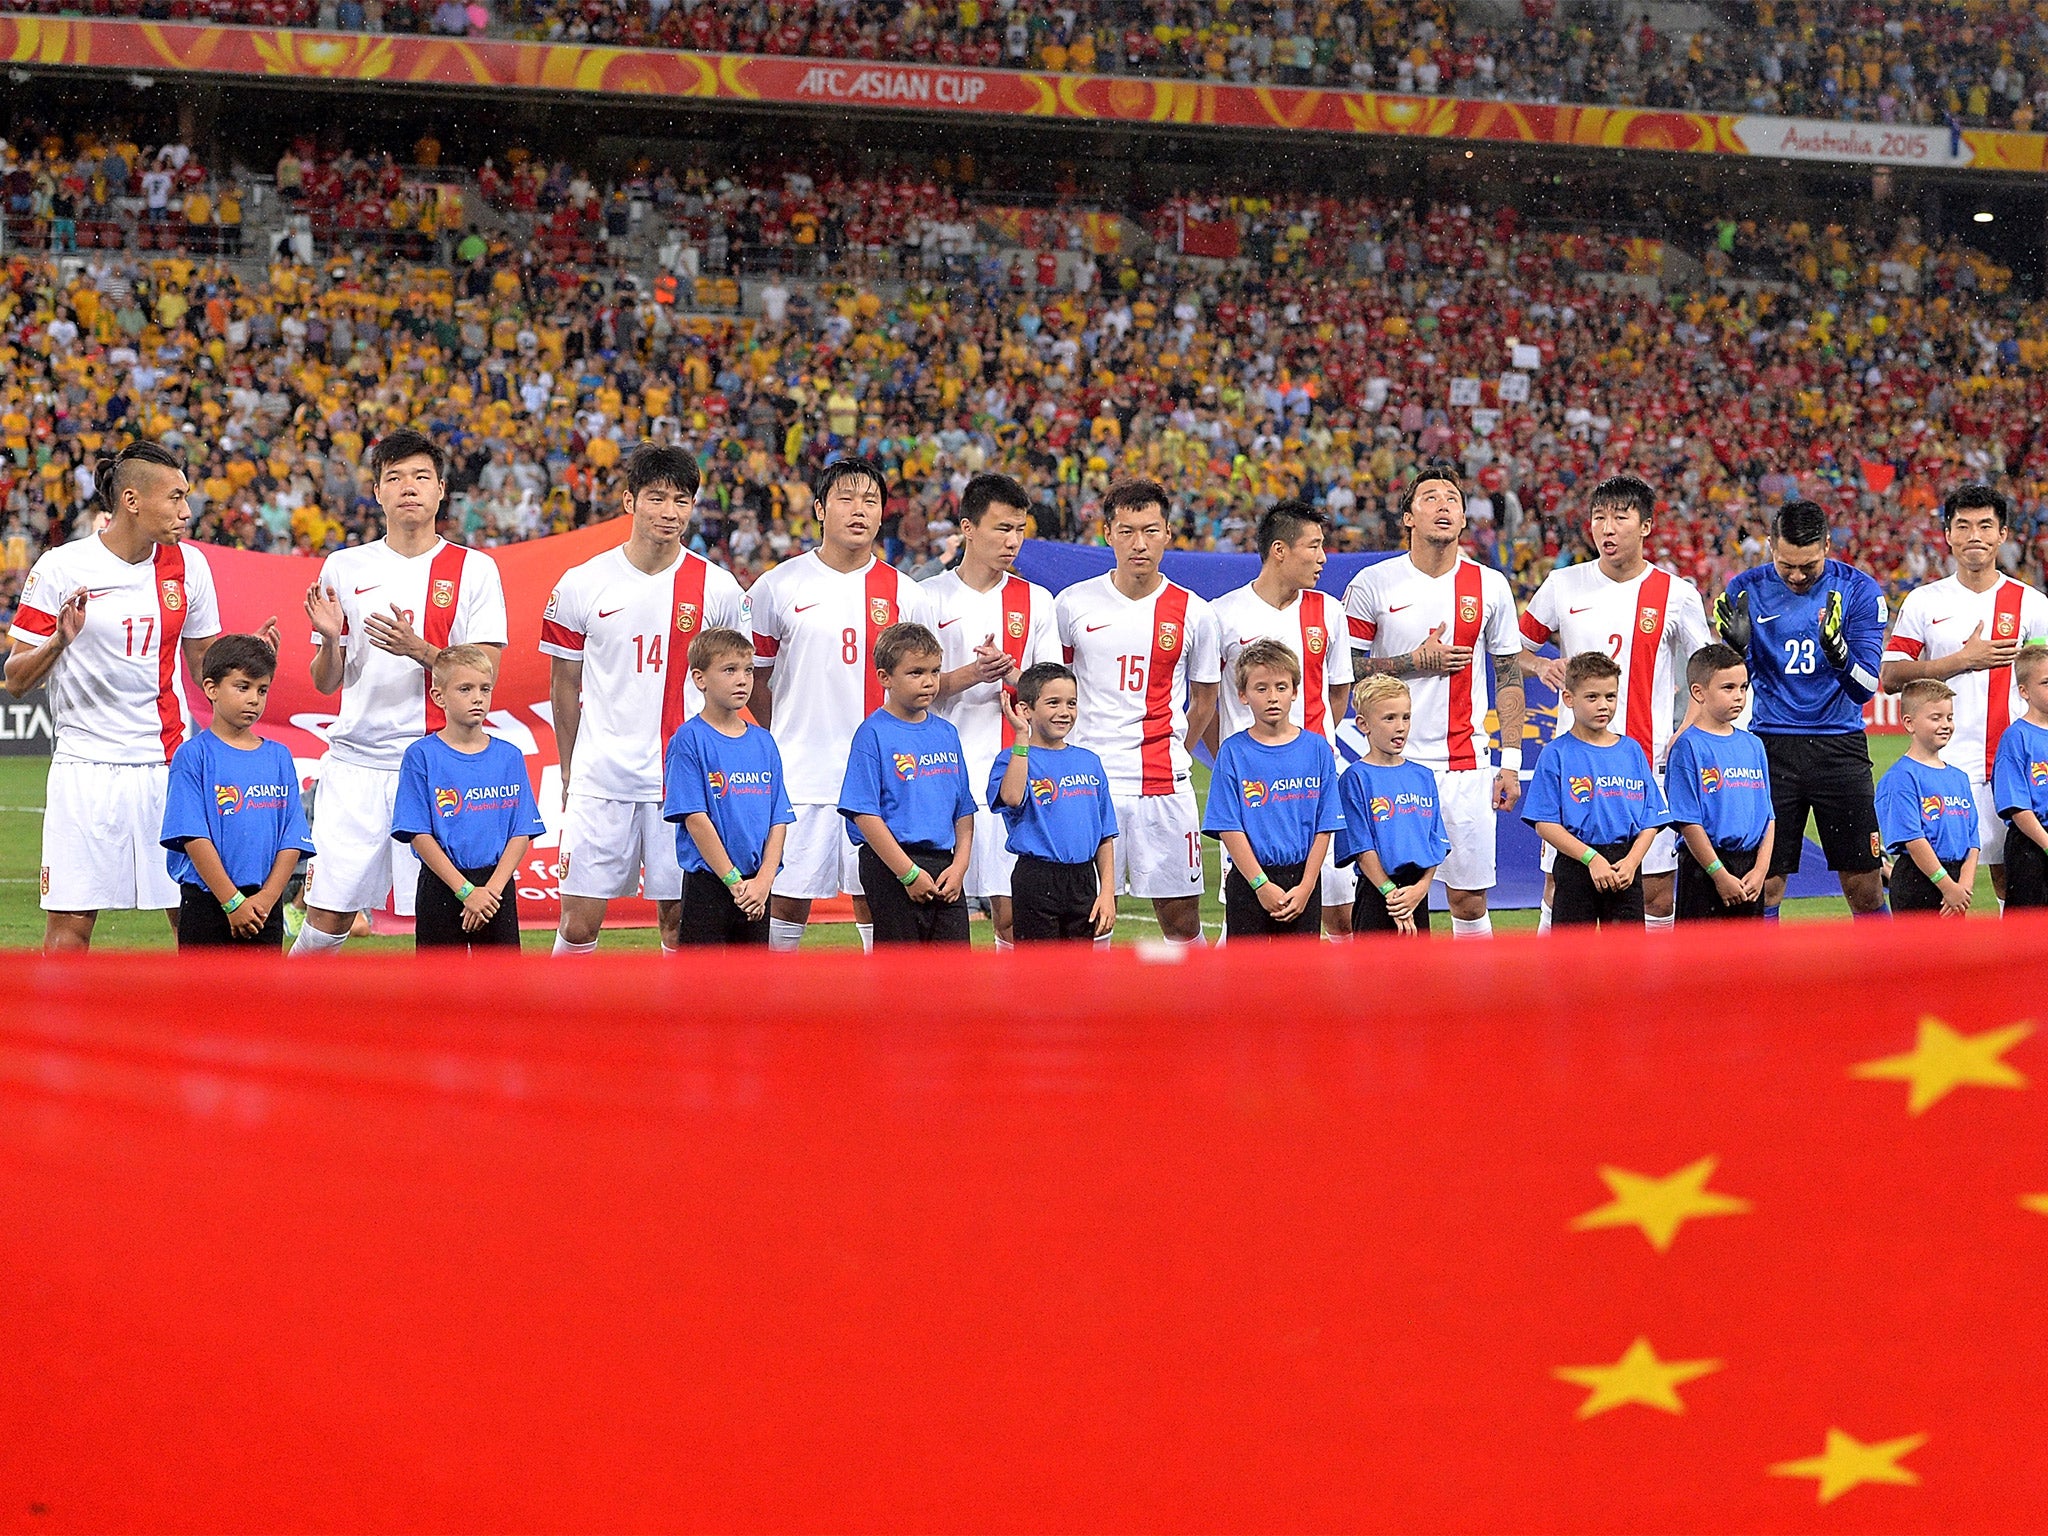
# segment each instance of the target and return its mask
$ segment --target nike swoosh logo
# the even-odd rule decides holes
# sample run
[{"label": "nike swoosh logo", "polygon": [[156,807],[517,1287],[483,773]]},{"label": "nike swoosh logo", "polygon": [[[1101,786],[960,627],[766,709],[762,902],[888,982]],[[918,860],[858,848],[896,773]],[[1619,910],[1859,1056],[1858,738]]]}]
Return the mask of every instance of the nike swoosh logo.
[{"label": "nike swoosh logo", "polygon": [[1937,625],[1948,622],[1950,618],[1955,617],[1952,615],[1934,618],[1930,623]]},{"label": "nike swoosh logo", "polygon": [[596,614],[597,618],[602,619],[609,618],[623,611],[622,607],[607,611],[601,610]]},{"label": "nike swoosh logo", "polygon": [[959,618],[955,618],[938,622],[937,628],[942,629],[949,627],[959,622]]},{"label": "nike swoosh logo", "polygon": [[1107,624],[1099,626],[1090,625],[1085,627],[1085,632],[1091,634],[1103,629],[1106,629],[1113,626]]},{"label": "nike swoosh logo", "polygon": [[1575,616],[1590,610],[1591,604],[1584,607],[1570,608],[1567,613],[1572,616]]},{"label": "nike swoosh logo", "polygon": [[1773,614],[1758,614],[1753,615],[1754,623],[1764,623],[1773,622],[1778,615]]},{"label": "nike swoosh logo", "polygon": [[116,588],[108,588],[106,589],[89,589],[84,593],[88,600],[111,594],[122,589]]},{"label": "nike swoosh logo", "polygon": [[792,612],[798,614],[803,613],[820,605],[815,602],[810,604],[793,606]]},{"label": "nike swoosh logo", "polygon": [[1389,615],[1404,611],[1413,606],[1413,603],[1394,606],[1390,606],[1386,611]]},{"label": "nike swoosh logo", "polygon": [[354,595],[361,595],[370,591],[378,590],[378,585],[374,585],[354,588]]}]

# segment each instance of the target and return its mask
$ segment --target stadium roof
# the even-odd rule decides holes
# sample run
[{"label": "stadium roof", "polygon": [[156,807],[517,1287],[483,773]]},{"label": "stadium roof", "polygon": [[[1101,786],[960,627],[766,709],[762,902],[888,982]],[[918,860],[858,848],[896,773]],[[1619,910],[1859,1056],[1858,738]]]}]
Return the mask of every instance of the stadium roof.
[{"label": "stadium roof", "polygon": [[442,37],[0,15],[0,57],[12,66],[406,85],[953,115],[1110,125],[1420,138],[1441,141],[1765,157],[1827,164],[2038,173],[2048,167],[2048,134],[1817,121],[1720,113],[1562,105],[1105,76]]}]

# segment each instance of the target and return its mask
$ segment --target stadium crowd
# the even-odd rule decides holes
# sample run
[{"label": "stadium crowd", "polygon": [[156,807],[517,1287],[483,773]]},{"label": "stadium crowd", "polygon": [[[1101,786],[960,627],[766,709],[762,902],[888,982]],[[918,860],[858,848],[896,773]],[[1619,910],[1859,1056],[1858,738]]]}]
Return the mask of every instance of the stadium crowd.
[{"label": "stadium crowd", "polygon": [[[1180,198],[1136,223],[1072,206],[1026,213],[956,196],[926,174],[756,174],[742,181],[689,172],[658,195],[652,217],[669,232],[655,275],[588,266],[537,217],[531,241],[446,230],[449,264],[410,263],[358,243],[309,264],[286,250],[265,272],[190,251],[11,255],[0,283],[0,561],[13,571],[78,531],[97,451],[137,433],[172,444],[191,465],[200,538],[315,553],[361,538],[372,509],[359,469],[363,442],[389,423],[422,419],[454,449],[454,535],[483,546],[545,534],[613,513],[620,457],[638,440],[686,444],[705,467],[699,544],[748,580],[817,538],[806,486],[829,455],[859,451],[891,467],[888,550],[908,570],[946,558],[957,491],[980,469],[1003,469],[1031,488],[1039,537],[1098,538],[1100,495],[1115,475],[1157,474],[1177,489],[1175,541],[1184,548],[1242,548],[1261,509],[1299,495],[1332,514],[1342,548],[1392,547],[1400,492],[1419,460],[1449,454],[1472,476],[1476,549],[1526,594],[1579,551],[1574,492],[1615,471],[1640,473],[1663,491],[1655,554],[1711,592],[1760,549],[1765,513],[1796,492],[1832,507],[1840,550],[1899,592],[1929,575],[1937,488],[1964,477],[2008,484],[2020,513],[2005,563],[2038,579],[2048,547],[2048,445],[2041,432],[2048,307],[2008,293],[2009,274],[1962,244],[1924,242],[1909,218],[1884,248],[1842,227],[1721,225],[1708,240],[1707,273],[1766,271],[1770,283],[1657,286],[1657,243],[1527,226],[1513,209],[1329,199]],[[706,312],[695,303],[743,248],[780,255],[751,315]],[[311,164],[304,186],[378,189],[375,162]],[[569,167],[536,168],[570,208],[605,200]],[[1220,239],[1234,255],[1197,259],[1179,249]]]},{"label": "stadium crowd", "polygon": [[[1875,5],[1866,0],[1768,0],[1712,5],[1713,25],[1660,31],[1648,13],[1622,3],[1559,15],[1554,0],[1522,0],[1520,25],[1442,0],[959,0],[947,5],[901,0],[519,0],[503,9],[446,0],[98,0],[95,11],[150,19],[450,35],[504,34],[562,42],[1176,78],[1854,120],[1861,122],[2030,129],[2048,115],[2048,5],[1973,0]],[[56,11],[58,0],[0,0],[0,10]]]}]

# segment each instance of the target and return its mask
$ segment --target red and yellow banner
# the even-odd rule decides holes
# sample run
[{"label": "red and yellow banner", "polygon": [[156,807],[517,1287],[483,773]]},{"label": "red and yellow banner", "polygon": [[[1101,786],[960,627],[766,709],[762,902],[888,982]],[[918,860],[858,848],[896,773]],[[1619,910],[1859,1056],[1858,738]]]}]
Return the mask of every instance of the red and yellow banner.
[{"label": "red and yellow banner", "polygon": [[1161,965],[1130,951],[1035,966],[989,953],[543,959],[12,957],[0,1030],[0,1530],[1325,1531],[2039,1531],[2047,1434],[2048,1064],[2038,916],[1461,941],[1251,942]]},{"label": "red and yellow banner", "polygon": [[0,60],[15,66],[74,66],[129,71],[171,70],[238,75],[697,98],[724,101],[1041,117],[1077,121],[1288,130],[1599,148],[1760,155],[1823,161],[2039,172],[2048,134],[1851,124],[1595,106],[1555,106],[1450,98],[1098,76],[421,36],[0,16]]}]

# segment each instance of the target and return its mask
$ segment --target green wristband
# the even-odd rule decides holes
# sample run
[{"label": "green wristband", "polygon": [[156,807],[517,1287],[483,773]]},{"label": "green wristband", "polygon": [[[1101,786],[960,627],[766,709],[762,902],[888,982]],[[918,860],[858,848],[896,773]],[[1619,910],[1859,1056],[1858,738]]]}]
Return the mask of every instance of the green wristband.
[{"label": "green wristband", "polygon": [[907,888],[915,884],[920,875],[924,873],[920,867],[914,863],[907,871],[897,877],[901,883]]},{"label": "green wristband", "polygon": [[1397,889],[1396,883],[1388,879],[1377,887],[1378,893],[1384,898],[1392,895]]},{"label": "green wristband", "polygon": [[474,892],[476,888],[473,883],[466,880],[454,891],[459,900],[466,901]]},{"label": "green wristband", "polygon": [[721,878],[724,885],[728,888],[736,887],[744,878],[736,866],[727,871]]},{"label": "green wristband", "polygon": [[1013,757],[1028,759],[1030,748],[1028,743],[1017,743],[1010,749]]},{"label": "green wristband", "polygon": [[1724,863],[1720,858],[1716,858],[1713,863],[1706,867],[1704,871],[1706,875],[1711,876],[1724,870]]},{"label": "green wristband", "polygon": [[1248,883],[1251,890],[1256,892],[1271,882],[1265,873],[1261,873],[1251,878]]},{"label": "green wristband", "polygon": [[1597,850],[1588,845],[1579,857],[1579,862],[1588,867],[1598,855]]},{"label": "green wristband", "polygon": [[234,896],[222,903],[223,914],[232,914],[244,904],[246,897],[238,891]]},{"label": "green wristband", "polygon": [[1948,874],[1945,868],[1938,868],[1931,878],[1931,883],[1935,884],[1939,884],[1948,880],[1951,878]]}]

